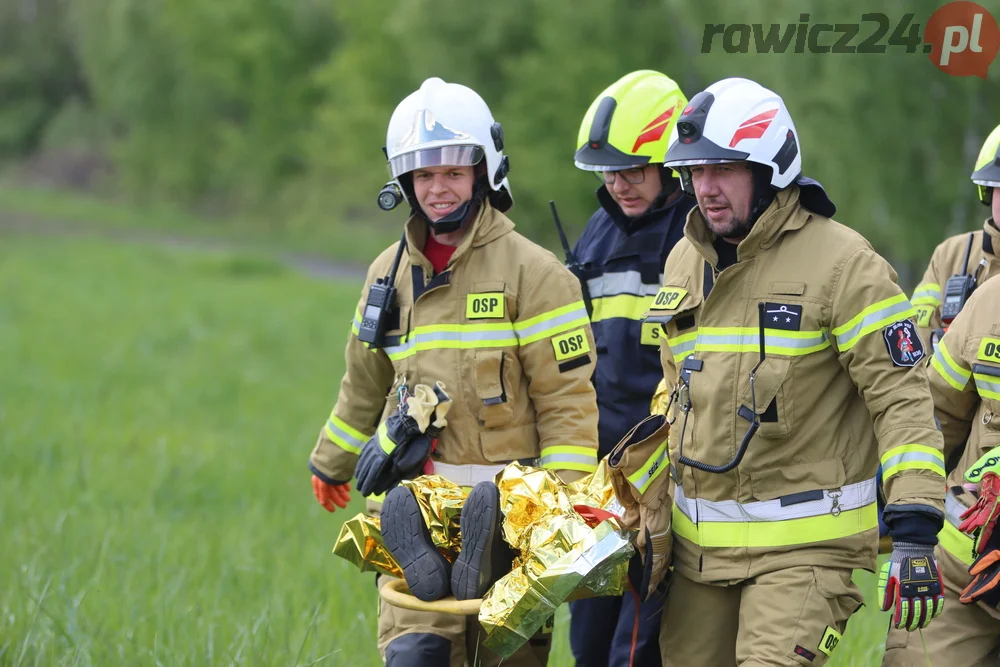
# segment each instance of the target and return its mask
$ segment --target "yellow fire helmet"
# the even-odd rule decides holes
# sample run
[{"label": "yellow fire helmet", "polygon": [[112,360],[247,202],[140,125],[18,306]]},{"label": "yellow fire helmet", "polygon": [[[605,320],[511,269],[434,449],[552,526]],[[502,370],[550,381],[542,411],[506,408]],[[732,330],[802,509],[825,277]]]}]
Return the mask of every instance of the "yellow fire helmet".
[{"label": "yellow fire helmet", "polygon": [[672,130],[688,100],[675,81],[660,72],[649,70],[639,70],[626,75],[600,93],[588,109],[579,128],[575,165],[585,171],[614,171],[663,162]]},{"label": "yellow fire helmet", "polygon": [[980,152],[975,166],[975,170],[971,177],[977,188],[980,201],[987,206],[991,205],[992,192],[991,188],[1000,187],[1000,126],[997,126],[990,134],[985,141]]}]

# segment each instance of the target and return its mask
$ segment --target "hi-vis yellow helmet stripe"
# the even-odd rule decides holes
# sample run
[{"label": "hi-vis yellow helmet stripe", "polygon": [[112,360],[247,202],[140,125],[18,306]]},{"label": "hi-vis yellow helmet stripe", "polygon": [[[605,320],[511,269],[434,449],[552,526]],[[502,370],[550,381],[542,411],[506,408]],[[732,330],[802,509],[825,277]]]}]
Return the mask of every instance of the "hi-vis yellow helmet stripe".
[{"label": "hi-vis yellow helmet stripe", "polygon": [[884,481],[904,470],[920,469],[935,472],[945,478],[944,459],[942,452],[931,447],[919,444],[906,444],[890,448],[881,458]]},{"label": "hi-vis yellow helmet stripe", "polygon": [[540,454],[540,468],[574,470],[586,472],[595,472],[598,464],[597,450],[593,448],[568,445],[556,445],[542,448]]},{"label": "hi-vis yellow helmet stripe", "polygon": [[346,451],[355,454],[360,454],[361,449],[369,437],[362,433],[331,413],[327,423],[324,428],[327,437],[334,443]]},{"label": "hi-vis yellow helmet stripe", "polygon": [[986,205],[990,205],[990,188],[1000,187],[1000,126],[996,126],[985,141],[977,158],[974,172],[971,177],[976,186],[980,201]]}]

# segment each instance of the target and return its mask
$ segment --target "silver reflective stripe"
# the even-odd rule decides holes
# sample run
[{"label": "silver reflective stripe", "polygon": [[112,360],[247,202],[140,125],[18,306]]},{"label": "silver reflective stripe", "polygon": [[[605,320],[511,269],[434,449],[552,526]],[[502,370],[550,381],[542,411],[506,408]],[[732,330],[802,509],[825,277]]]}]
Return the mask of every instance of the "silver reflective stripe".
[{"label": "silver reflective stripe", "polygon": [[955,496],[950,492],[946,494],[945,503],[945,512],[947,520],[956,528],[962,523],[961,514],[968,510]]},{"label": "silver reflective stripe", "polygon": [[607,273],[599,277],[587,281],[589,291],[592,298],[597,298],[625,294],[640,296],[652,296],[658,292],[662,276],[659,283],[653,284],[643,283],[639,271],[624,271]]},{"label": "silver reflective stripe", "polygon": [[928,452],[909,451],[895,455],[882,462],[883,471],[887,471],[900,464],[915,462],[923,462],[932,463],[937,466],[941,466],[943,460],[940,454],[935,455]]},{"label": "silver reflective stripe", "polygon": [[580,307],[559,316],[548,318],[529,327],[515,330],[518,339],[524,339],[564,324],[570,323],[578,319],[583,318],[590,321],[585,307]]},{"label": "silver reflective stripe", "polygon": [[644,493],[653,476],[663,471],[661,466],[667,456],[667,444],[665,441],[658,449],[658,455],[655,460],[642,475],[634,479],[631,477],[627,478],[640,493]]},{"label": "silver reflective stripe", "polygon": [[918,300],[922,299],[926,302],[932,301],[936,304],[940,304],[942,296],[940,289],[933,288],[929,286],[919,286],[912,296],[911,303],[918,304]]},{"label": "silver reflective stripe", "polygon": [[458,465],[433,462],[433,469],[431,474],[439,475],[459,486],[471,487],[484,481],[493,482],[497,474],[503,471],[506,466],[502,464],[496,465],[484,465],[472,464]]},{"label": "silver reflective stripe", "polygon": [[873,325],[893,316],[906,314],[913,309],[909,301],[905,299],[894,304],[873,312],[866,315],[854,326],[850,329],[841,333],[836,336],[838,346],[844,346],[860,335],[861,331],[867,327]]},{"label": "silver reflective stripe", "polygon": [[701,499],[687,499],[680,484],[675,489],[675,502],[679,510],[694,523],[705,522],[735,523],[779,521],[820,516],[832,513],[834,505],[834,499],[831,493],[840,492],[837,505],[841,511],[855,510],[876,503],[876,478],[826,491],[822,499],[806,501],[783,507],[780,499],[740,503],[734,500],[720,501],[712,501]]},{"label": "silver reflective stripe", "polygon": [[460,330],[452,331],[421,332],[418,328],[407,341],[401,345],[386,347],[386,353],[392,355],[404,352],[421,344],[444,341],[465,343],[474,342],[495,342],[499,344],[511,345],[516,344],[516,340],[513,325],[495,330],[477,331]]},{"label": "silver reflective stripe", "polygon": [[332,419],[328,419],[327,426],[328,431],[346,444],[359,450],[365,443],[365,442],[351,435],[336,425]]},{"label": "silver reflective stripe", "polygon": [[596,451],[592,456],[568,454],[553,454],[542,456],[539,463],[540,467],[553,467],[553,464],[564,463],[576,463],[593,466],[597,464]]},{"label": "silver reflective stripe", "polygon": [[683,355],[688,354],[694,351],[696,343],[696,340],[692,339],[692,340],[670,346],[671,351],[675,359]]},{"label": "silver reflective stripe", "polygon": [[1000,394],[1000,383],[987,381],[977,374],[975,378],[975,382],[978,390],[981,395],[988,393]]},{"label": "silver reflective stripe", "polygon": [[[729,334],[715,334],[698,331],[697,346],[708,345],[726,345],[759,346],[759,333]],[[815,332],[815,335],[807,338],[796,338],[783,336],[779,333],[765,333],[765,339],[767,347],[776,347],[805,349],[822,345],[827,341],[823,332]]]},{"label": "silver reflective stripe", "polygon": [[964,375],[958,372],[946,356],[947,352],[943,345],[939,344],[934,354],[934,359],[939,363],[935,366],[939,370],[943,369],[946,374],[960,387],[964,387],[968,383],[969,375]]}]

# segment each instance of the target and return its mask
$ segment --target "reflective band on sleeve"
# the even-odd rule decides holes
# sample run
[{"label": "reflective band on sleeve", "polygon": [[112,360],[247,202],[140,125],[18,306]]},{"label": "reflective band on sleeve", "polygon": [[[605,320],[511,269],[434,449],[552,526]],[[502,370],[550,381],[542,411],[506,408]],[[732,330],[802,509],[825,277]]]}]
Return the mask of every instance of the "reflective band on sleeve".
[{"label": "reflective band on sleeve", "polygon": [[942,294],[940,285],[932,283],[924,283],[917,286],[911,298],[911,302],[914,306],[919,305],[930,305],[935,307],[941,305],[942,301]]},{"label": "reflective band on sleeve", "polygon": [[630,475],[628,477],[629,482],[638,490],[640,494],[644,493],[651,483],[665,471],[670,467],[666,457],[667,448],[667,441],[663,441],[659,446],[642,466]]},{"label": "reflective band on sleeve", "polygon": [[[698,330],[695,351],[716,352],[759,352],[759,330],[755,328],[725,328],[703,327]],[[765,328],[764,334],[767,354],[794,356],[801,356],[826,349],[831,345],[825,331],[790,331]]]},{"label": "reflective band on sleeve", "polygon": [[540,467],[551,469],[562,469],[589,472],[596,471],[598,462],[597,450],[589,447],[566,445],[557,445],[542,448],[540,459]]},{"label": "reflective band on sleeve", "polygon": [[914,316],[916,312],[905,295],[901,294],[867,307],[845,324],[833,329],[832,333],[836,336],[837,345],[841,352],[851,349],[863,336],[883,328],[889,324]]},{"label": "reflective band on sleeve", "polygon": [[514,331],[521,346],[552,336],[585,324],[589,324],[590,320],[583,302],[578,301],[571,304],[546,312],[522,322],[513,325]]},{"label": "reflective band on sleeve", "polygon": [[955,362],[950,353],[945,346],[944,341],[940,341],[931,360],[931,365],[946,382],[958,391],[963,391],[971,378],[971,372]]},{"label": "reflective band on sleeve", "polygon": [[828,491],[822,499],[805,501],[781,507],[781,499],[743,503],[735,501],[713,501],[686,498],[682,486],[675,487],[675,501],[672,514],[674,530],[678,536],[706,548],[732,547],[757,548],[777,547],[825,541],[852,536],[878,527],[878,511],[876,501],[876,479],[871,479]]},{"label": "reflective band on sleeve", "polygon": [[973,375],[978,393],[981,397],[996,400],[1000,400],[1000,368],[989,366],[982,364],[974,364],[973,369]]},{"label": "reflective band on sleeve", "polygon": [[881,458],[884,481],[901,471],[919,469],[937,472],[943,477],[945,476],[943,453],[929,446],[918,444],[907,444],[890,448]]},{"label": "reflective band on sleeve", "polygon": [[359,310],[356,309],[351,329],[353,334],[356,336],[358,336],[360,332],[361,315]]},{"label": "reflective band on sleeve", "polygon": [[330,440],[346,451],[355,454],[359,454],[364,443],[368,440],[368,436],[355,429],[339,418],[331,414],[324,429],[327,436]]},{"label": "reflective band on sleeve", "polygon": [[699,332],[695,331],[690,333],[685,334],[672,338],[667,341],[669,347],[674,358],[675,364],[679,364],[694,352],[697,338]]}]

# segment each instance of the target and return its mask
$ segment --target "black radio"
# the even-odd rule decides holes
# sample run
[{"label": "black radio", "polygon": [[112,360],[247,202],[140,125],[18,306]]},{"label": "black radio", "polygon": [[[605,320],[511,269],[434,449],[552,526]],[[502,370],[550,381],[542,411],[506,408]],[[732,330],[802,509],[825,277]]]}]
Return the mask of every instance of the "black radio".
[{"label": "black radio", "polygon": [[385,333],[392,318],[398,315],[398,304],[396,300],[396,290],[394,283],[401,256],[406,246],[405,231],[394,259],[389,276],[385,278],[378,278],[375,283],[370,286],[359,326],[358,339],[374,348],[384,347]]},{"label": "black radio", "polygon": [[976,287],[977,270],[975,274],[970,274],[968,270],[968,263],[974,238],[974,234],[970,234],[962,265],[962,270],[960,274],[953,275],[946,281],[941,309],[941,321],[946,329],[957,316]]}]

